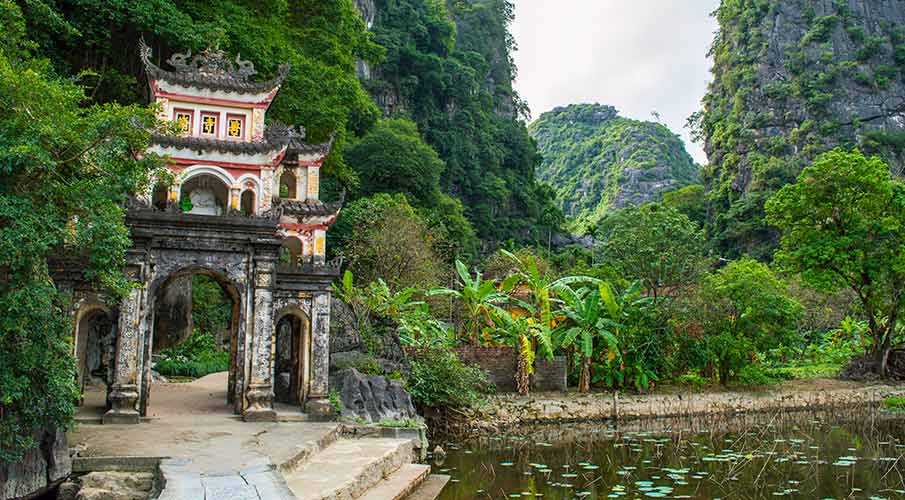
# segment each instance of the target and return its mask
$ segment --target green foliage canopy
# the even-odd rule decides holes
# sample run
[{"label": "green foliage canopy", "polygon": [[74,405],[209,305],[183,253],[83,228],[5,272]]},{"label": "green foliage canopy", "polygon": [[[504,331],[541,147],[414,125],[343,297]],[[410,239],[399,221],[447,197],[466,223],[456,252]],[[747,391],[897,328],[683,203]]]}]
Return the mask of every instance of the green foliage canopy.
[{"label": "green foliage canopy", "polygon": [[34,444],[31,435],[36,428],[64,428],[70,423],[78,396],[75,386],[75,363],[71,353],[71,323],[67,318],[67,298],[52,280],[49,259],[63,255],[73,256],[85,266],[85,277],[117,297],[130,289],[120,272],[130,242],[121,206],[128,194],[147,190],[151,176],[161,164],[153,155],[140,155],[148,145],[150,129],[155,125],[153,111],[133,106],[87,105],[83,88],[56,76],[46,61],[30,58],[34,45],[23,39],[26,25],[17,4],[2,0],[0,7],[0,86],[0,461],[13,461]]},{"label": "green foliage canopy", "polygon": [[704,278],[700,286],[699,300],[692,314],[700,317],[707,347],[718,367],[720,380],[724,384],[743,367],[750,363],[755,353],[764,352],[779,345],[794,333],[796,323],[802,312],[802,306],[789,295],[787,285],[774,274],[767,265],[748,258],[730,263],[719,271]]},{"label": "green foliage canopy", "polygon": [[779,262],[792,272],[801,272],[805,281],[821,290],[831,292],[847,286],[857,295],[869,324],[869,329],[874,338],[873,352],[877,355],[881,371],[885,371],[885,364],[902,308],[905,281],[905,184],[892,178],[887,165],[877,157],[867,158],[858,151],[848,152],[837,149],[821,156],[801,173],[796,183],[783,188],[766,205],[769,221],[782,229],[781,250],[778,255]]},{"label": "green foliage canopy", "polygon": [[403,119],[390,119],[380,121],[371,131],[347,150],[346,160],[358,174],[361,181],[360,190],[363,195],[368,196],[380,192],[405,194],[410,202],[420,206],[432,206],[437,203],[440,193],[440,177],[445,167],[443,162],[432,148],[424,142],[419,134],[416,123]]},{"label": "green foliage canopy", "polygon": [[620,275],[631,281],[639,280],[655,300],[664,295],[674,294],[683,287],[694,283],[706,266],[705,248],[706,241],[702,230],[685,215],[672,208],[657,203],[640,207],[621,210],[606,218],[598,230],[598,237],[604,241],[603,254],[606,261],[615,268]]}]

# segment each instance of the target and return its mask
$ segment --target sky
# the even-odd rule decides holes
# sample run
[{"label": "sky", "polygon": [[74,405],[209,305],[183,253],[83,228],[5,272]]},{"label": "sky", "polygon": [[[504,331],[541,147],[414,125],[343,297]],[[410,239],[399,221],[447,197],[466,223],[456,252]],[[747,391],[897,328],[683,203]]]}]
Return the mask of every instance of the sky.
[{"label": "sky", "polygon": [[515,0],[516,18],[511,28],[518,46],[515,58],[518,69],[516,89],[530,107],[533,119],[555,107],[575,103],[599,103],[615,106],[624,117],[653,121],[652,112],[660,113],[661,121],[685,140],[687,150],[699,164],[708,162],[700,144],[692,144],[685,124],[688,117],[698,110],[710,79],[711,61],[706,57],[717,27],[712,14],[720,0]]}]

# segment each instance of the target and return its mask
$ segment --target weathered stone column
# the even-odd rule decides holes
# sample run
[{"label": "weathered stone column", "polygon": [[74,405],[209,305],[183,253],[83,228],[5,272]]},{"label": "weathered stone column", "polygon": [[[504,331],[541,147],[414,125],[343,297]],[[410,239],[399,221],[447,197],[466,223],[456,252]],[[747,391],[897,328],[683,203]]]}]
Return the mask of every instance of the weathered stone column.
[{"label": "weathered stone column", "polygon": [[274,259],[270,256],[257,260],[253,284],[254,288],[253,295],[254,300],[252,317],[251,367],[250,380],[246,394],[248,404],[242,416],[245,421],[276,421],[276,413],[273,408],[272,359],[274,331],[273,318]]},{"label": "weathered stone column", "polygon": [[[138,409],[139,389],[138,385],[139,359],[142,320],[145,313],[142,306],[143,287],[134,286],[122,303],[120,307],[114,376],[114,382],[109,393],[111,409],[103,415],[103,424],[137,424],[141,421]],[[140,266],[130,266],[125,270],[131,282],[138,285],[141,274]]]},{"label": "weathered stone column", "polygon": [[328,384],[330,351],[329,346],[330,310],[330,303],[331,295],[329,291],[316,293],[313,300],[311,315],[311,324],[313,341],[312,348],[312,376],[308,400],[305,407],[305,411],[314,416],[328,416],[334,412],[328,398],[329,390]]}]

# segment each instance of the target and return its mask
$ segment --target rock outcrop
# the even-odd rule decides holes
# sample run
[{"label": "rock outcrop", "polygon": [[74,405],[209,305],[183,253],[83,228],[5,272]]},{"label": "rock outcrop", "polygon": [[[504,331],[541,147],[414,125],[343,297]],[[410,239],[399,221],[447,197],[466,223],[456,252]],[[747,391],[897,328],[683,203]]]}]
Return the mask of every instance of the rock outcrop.
[{"label": "rock outcrop", "polygon": [[767,0],[724,1],[716,13],[720,27],[713,45],[714,79],[704,100],[704,110],[692,120],[698,124],[712,166],[706,178],[715,215],[713,231],[728,257],[737,253],[766,254],[753,247],[772,246],[779,234],[760,225],[764,200],[785,184],[794,181],[798,173],[819,154],[836,147],[860,148],[866,153],[883,155],[897,174],[905,167],[905,12],[905,2],[884,0]]},{"label": "rock outcrop", "polygon": [[558,201],[564,212],[580,226],[596,224],[609,210],[639,205],[659,200],[663,193],[696,183],[698,179],[697,168],[680,138],[662,124],[628,119],[619,116],[616,108],[595,104],[582,104],[556,108],[540,116],[528,129],[537,142],[544,161],[538,171],[540,179],[552,185],[556,192]]},{"label": "rock outcrop", "polygon": [[92,472],[68,482],[61,486],[59,493],[59,500],[148,500],[155,491],[155,476],[151,473],[106,471],[104,472]]},{"label": "rock outcrop", "polygon": [[0,464],[0,499],[17,498],[41,493],[61,482],[71,474],[71,462],[65,433],[58,430],[36,432],[35,436],[38,446],[26,453],[21,461],[11,464]]},{"label": "rock outcrop", "polygon": [[375,375],[364,375],[352,368],[337,373],[331,377],[330,385],[339,392],[343,407],[341,416],[371,423],[377,423],[387,420],[398,420],[419,418],[414,406],[411,397],[404,388],[402,381],[389,379],[383,376]]},{"label": "rock outcrop", "polygon": [[[359,324],[360,320],[346,303],[336,298],[331,305],[330,388],[339,393],[343,406],[342,417],[378,424],[382,420],[398,420],[418,417],[411,398],[401,380],[391,380],[387,375],[406,375],[410,369],[397,334],[390,325]],[[361,329],[369,332],[366,339],[362,338]]]}]

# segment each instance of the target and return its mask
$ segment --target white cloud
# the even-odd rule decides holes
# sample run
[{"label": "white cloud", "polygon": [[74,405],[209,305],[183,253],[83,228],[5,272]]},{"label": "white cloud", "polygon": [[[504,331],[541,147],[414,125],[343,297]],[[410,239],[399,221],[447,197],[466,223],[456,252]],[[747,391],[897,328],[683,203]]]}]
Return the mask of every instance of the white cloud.
[{"label": "white cloud", "polygon": [[596,102],[615,106],[625,116],[640,119],[651,119],[651,111],[657,111],[666,125],[682,136],[690,153],[699,163],[707,163],[701,146],[690,142],[688,130],[684,128],[687,117],[700,108],[700,101],[711,78],[709,71],[711,63],[706,56],[716,29],[716,21],[710,15],[718,6],[718,0],[516,0],[516,19],[512,29],[519,47],[515,57],[519,72],[516,88],[530,106],[534,117],[557,106],[583,102]]}]

